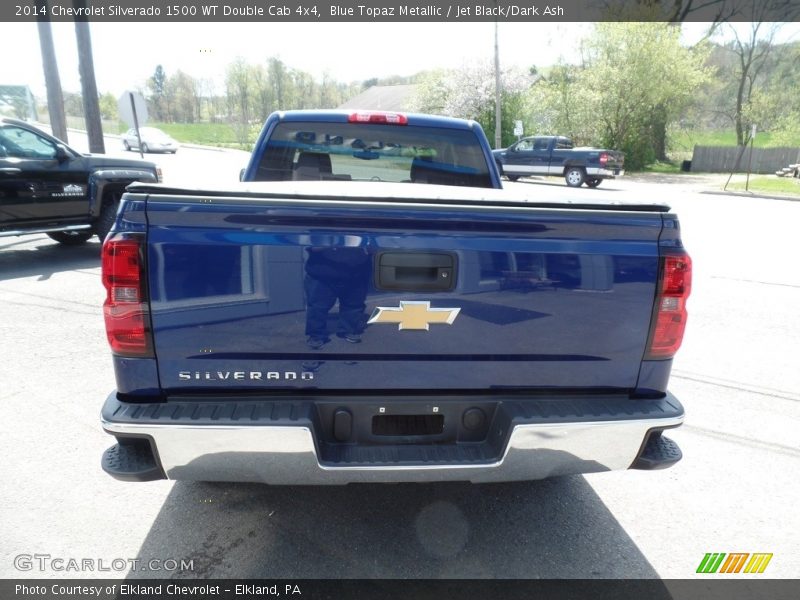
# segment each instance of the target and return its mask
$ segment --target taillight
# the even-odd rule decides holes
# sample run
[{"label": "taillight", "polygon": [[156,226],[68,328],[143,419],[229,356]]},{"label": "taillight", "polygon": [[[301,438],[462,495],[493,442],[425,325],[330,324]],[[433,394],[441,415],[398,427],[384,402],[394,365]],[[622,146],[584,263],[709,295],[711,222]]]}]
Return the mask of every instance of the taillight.
[{"label": "taillight", "polygon": [[353,123],[388,124],[399,125],[407,125],[408,121],[407,116],[401,113],[385,112],[362,111],[362,112],[351,113],[348,117],[348,122]]},{"label": "taillight", "polygon": [[665,256],[662,260],[658,290],[652,323],[647,358],[654,359],[660,359],[671,358],[676,353],[682,342],[687,319],[686,301],[691,291],[691,275],[692,269],[690,256],[685,254]]},{"label": "taillight", "polygon": [[606,153],[601,153],[599,156],[599,161],[602,166],[606,165],[608,161],[608,154]]},{"label": "taillight", "polygon": [[150,329],[143,260],[143,238],[122,234],[111,235],[104,243],[102,250],[102,280],[108,294],[104,303],[104,313],[107,336],[113,352],[122,356],[143,357],[152,356],[152,338]]}]

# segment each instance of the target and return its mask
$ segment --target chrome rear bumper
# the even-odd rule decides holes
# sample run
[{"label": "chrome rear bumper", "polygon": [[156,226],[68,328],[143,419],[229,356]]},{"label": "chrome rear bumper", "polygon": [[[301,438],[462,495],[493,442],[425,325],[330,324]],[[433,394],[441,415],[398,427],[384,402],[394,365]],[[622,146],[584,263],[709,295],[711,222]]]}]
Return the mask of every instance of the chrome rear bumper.
[{"label": "chrome rear bumper", "polygon": [[585,169],[587,176],[599,176],[609,178],[620,177],[624,176],[624,169],[611,169],[600,167],[588,167]]},{"label": "chrome rear bumper", "polygon": [[[257,409],[243,410],[237,418],[237,407],[215,423],[207,419],[192,419],[198,412],[183,405],[134,405],[119,402],[112,394],[103,410],[102,423],[104,430],[120,439],[149,442],[162,477],[179,480],[245,481],[275,484],[344,484],[356,482],[420,482],[466,480],[478,483],[538,479],[559,475],[596,472],[630,468],[642,453],[649,434],[681,425],[684,410],[673,396],[658,400],[628,400],[628,410],[615,415],[586,413],[585,406],[562,401],[560,411],[549,413],[549,408],[507,419],[507,431],[492,431],[489,435],[501,440],[496,456],[475,451],[476,444],[371,446],[339,444],[342,448],[332,455],[322,450],[326,443],[315,431],[319,424],[304,418],[302,409],[287,418],[259,418]],[[491,428],[504,427],[502,418],[495,418]],[[609,404],[601,399],[584,400],[604,407]],[[134,476],[117,478],[137,480]]]}]

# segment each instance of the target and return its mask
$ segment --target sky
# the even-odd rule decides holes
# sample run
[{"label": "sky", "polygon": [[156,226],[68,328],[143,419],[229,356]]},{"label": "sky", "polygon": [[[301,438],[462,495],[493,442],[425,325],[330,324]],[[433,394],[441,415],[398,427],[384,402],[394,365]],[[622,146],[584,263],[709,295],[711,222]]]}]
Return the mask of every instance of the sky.
[{"label": "sky", "polygon": [[[252,63],[262,62],[275,55],[290,67],[306,71],[319,80],[325,72],[335,79],[346,82],[396,75],[407,76],[431,68],[455,68],[493,58],[494,22],[478,23],[283,23],[278,26],[267,23],[152,23],[148,24],[92,23],[91,28],[97,86],[100,93],[110,92],[117,96],[126,90],[141,88],[160,63],[170,75],[180,69],[196,78],[214,81],[215,91],[221,92],[225,67],[239,56]],[[579,59],[580,40],[590,33],[593,23],[499,23],[500,57],[502,66],[545,67],[561,61],[574,62]],[[36,23],[0,23],[0,34],[5,50],[0,66],[0,83],[28,85],[37,97],[46,97]],[[80,92],[74,25],[69,23],[54,23],[52,27],[63,90],[69,92]],[[705,23],[685,24],[684,37],[688,40],[696,39],[705,30]],[[779,39],[800,39],[800,24],[786,24]]]}]

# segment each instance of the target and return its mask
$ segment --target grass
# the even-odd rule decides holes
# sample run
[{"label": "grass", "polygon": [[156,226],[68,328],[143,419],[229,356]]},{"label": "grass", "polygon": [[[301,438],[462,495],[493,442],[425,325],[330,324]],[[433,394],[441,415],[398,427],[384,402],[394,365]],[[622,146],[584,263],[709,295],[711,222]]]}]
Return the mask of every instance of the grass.
[{"label": "grass", "polygon": [[[237,138],[234,128],[229,123],[167,123],[151,122],[145,126],[161,129],[179,142],[234,148],[242,148]],[[129,128],[122,123],[118,133],[124,133]]]},{"label": "grass", "polygon": [[[672,152],[679,153],[692,152],[695,145],[710,146],[736,146],[736,136],[734,130],[708,130],[704,131],[690,130],[681,130],[670,133],[670,147]],[[754,147],[759,148],[775,147],[776,145],[772,140],[774,136],[768,132],[757,132],[754,142]],[[800,139],[795,142],[789,146],[800,146]]]},{"label": "grass", "polygon": [[660,161],[656,161],[656,162],[646,166],[640,172],[649,173],[672,174],[681,174],[680,163],[671,161],[664,162]]},{"label": "grass", "polygon": [[[794,178],[780,178],[776,176],[763,176],[750,178],[748,190],[754,193],[759,193],[783,195],[796,196],[800,197],[800,179]],[[745,181],[730,183],[727,189],[737,191],[745,191]]]},{"label": "grass", "polygon": [[150,126],[161,129],[174,138],[181,142],[212,145],[217,144],[237,144],[238,142],[234,129],[228,123],[200,123],[188,124],[166,123],[154,123]]}]

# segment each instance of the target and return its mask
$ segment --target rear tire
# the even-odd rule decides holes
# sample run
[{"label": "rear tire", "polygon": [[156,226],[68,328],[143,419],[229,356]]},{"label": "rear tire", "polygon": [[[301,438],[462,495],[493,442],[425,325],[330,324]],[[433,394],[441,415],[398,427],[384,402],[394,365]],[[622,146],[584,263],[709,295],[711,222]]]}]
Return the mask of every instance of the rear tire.
[{"label": "rear tire", "polygon": [[64,231],[58,232],[51,232],[47,234],[50,238],[65,246],[75,246],[82,245],[91,238],[94,233],[90,231],[76,231],[74,232]]},{"label": "rear tire", "polygon": [[591,178],[586,180],[586,185],[591,188],[595,188],[601,184],[602,180],[603,179],[597,178]]},{"label": "rear tire", "polygon": [[114,225],[120,201],[120,193],[113,193],[108,196],[109,200],[104,203],[99,217],[95,226],[95,232],[102,243]]},{"label": "rear tire", "polygon": [[565,172],[565,180],[568,186],[573,187],[580,187],[584,182],[586,178],[584,169],[580,167],[569,167]]},{"label": "rear tire", "polygon": [[521,176],[515,175],[506,175],[509,181],[514,182],[516,182],[520,177]]}]

